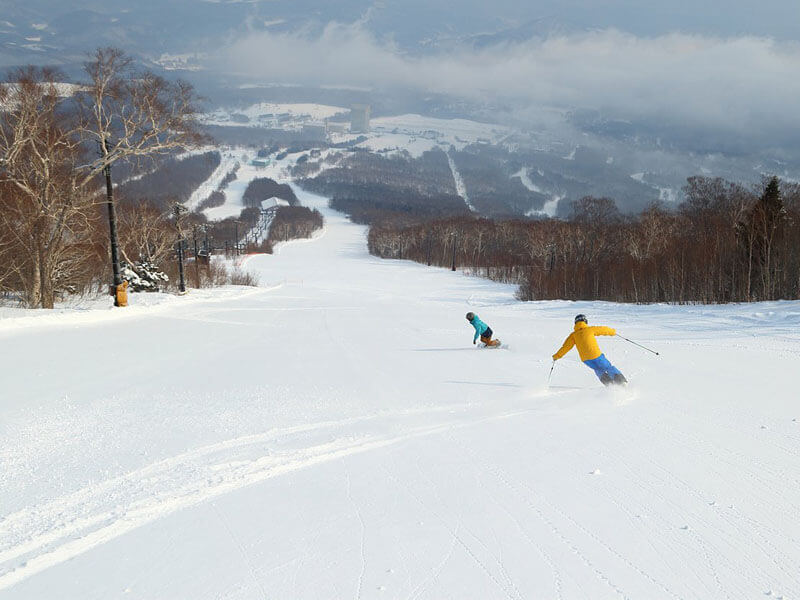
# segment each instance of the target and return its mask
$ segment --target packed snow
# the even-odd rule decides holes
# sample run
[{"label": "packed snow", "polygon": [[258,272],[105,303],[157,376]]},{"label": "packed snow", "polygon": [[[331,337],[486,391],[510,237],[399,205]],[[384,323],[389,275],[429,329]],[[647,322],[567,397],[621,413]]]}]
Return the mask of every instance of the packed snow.
[{"label": "packed snow", "polygon": [[[3,309],[1,322],[3,398],[0,407],[0,596],[7,599],[164,598],[218,599],[295,598],[665,598],[688,599],[800,597],[800,413],[793,382],[800,350],[800,301],[721,306],[639,306],[594,302],[517,302],[513,287],[405,261],[380,260],[367,254],[364,229],[327,208],[325,199],[297,190],[301,202],[324,212],[326,228],[312,239],[279,245],[274,255],[250,255],[244,267],[258,274],[263,288],[198,291],[145,307],[135,295],[130,308],[36,312]],[[602,349],[632,382],[627,389],[604,389],[573,352],[556,364],[548,385],[551,360],[579,313],[661,353],[658,357],[618,338],[600,338]],[[508,349],[479,349],[463,314],[473,310],[492,327]]]}]

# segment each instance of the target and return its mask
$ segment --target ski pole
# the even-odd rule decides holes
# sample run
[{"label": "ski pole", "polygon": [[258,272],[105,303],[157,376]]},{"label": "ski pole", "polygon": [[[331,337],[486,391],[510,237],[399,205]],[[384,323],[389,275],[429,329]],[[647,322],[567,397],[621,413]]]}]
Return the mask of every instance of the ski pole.
[{"label": "ski pole", "polygon": [[635,345],[656,355],[659,355],[659,352],[653,350],[642,345],[619,334],[615,334],[624,340],[629,342]]},{"label": "ski pole", "polygon": [[555,364],[555,360],[553,360],[549,374],[548,379],[548,388],[550,385],[550,383],[553,371]]}]

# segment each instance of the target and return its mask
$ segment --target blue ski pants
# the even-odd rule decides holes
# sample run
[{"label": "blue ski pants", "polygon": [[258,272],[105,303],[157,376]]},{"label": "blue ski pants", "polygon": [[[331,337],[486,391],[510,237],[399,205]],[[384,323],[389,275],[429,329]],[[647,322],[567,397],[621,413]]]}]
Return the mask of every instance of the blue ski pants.
[{"label": "blue ski pants", "polygon": [[616,375],[621,373],[617,368],[613,366],[602,353],[600,356],[594,359],[583,361],[584,363],[594,371],[598,378],[602,380],[602,376],[607,373],[612,378]]}]

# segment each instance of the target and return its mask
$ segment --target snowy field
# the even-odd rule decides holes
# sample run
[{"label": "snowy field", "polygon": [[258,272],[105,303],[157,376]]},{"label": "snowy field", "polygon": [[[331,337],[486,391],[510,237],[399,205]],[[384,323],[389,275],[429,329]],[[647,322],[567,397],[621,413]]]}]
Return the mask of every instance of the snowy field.
[{"label": "snowy field", "polygon": [[[413,157],[418,158],[425,152],[438,147],[446,151],[453,147],[460,150],[470,144],[479,142],[497,144],[511,133],[509,129],[501,126],[461,119],[443,119],[421,116],[416,113],[371,119],[370,133],[364,134],[368,139],[357,145],[375,152],[389,153],[398,152],[407,152]],[[335,141],[356,137],[352,133],[345,136],[334,136]]]},{"label": "snowy field", "polygon": [[[299,599],[312,598],[711,599],[800,598],[800,408],[794,382],[800,350],[800,302],[712,307],[625,306],[603,303],[518,303],[511,287],[403,261],[381,261],[365,253],[365,230],[325,208],[323,199],[299,191],[302,203],[323,209],[327,228],[313,240],[284,244],[271,256],[253,256],[246,265],[259,276],[263,289],[221,291],[123,311],[75,311],[38,318],[6,310],[0,323],[2,346],[0,425],[0,599]],[[626,391],[605,390],[573,352],[557,364],[548,388],[550,357],[570,331],[577,311],[661,352],[659,358],[616,338],[600,338],[606,354],[632,382]],[[510,348],[476,350],[464,312],[475,310]]]},{"label": "snowy field", "polygon": [[[279,126],[280,124],[276,119],[278,115],[285,115],[293,125],[298,126],[308,122],[318,122],[343,113],[350,113],[348,108],[320,104],[302,103],[257,103],[244,108],[235,109],[231,108],[222,108],[203,115],[202,120],[205,124],[222,126],[231,125],[257,127],[266,127]],[[231,114],[245,115],[249,122],[231,122]]]}]

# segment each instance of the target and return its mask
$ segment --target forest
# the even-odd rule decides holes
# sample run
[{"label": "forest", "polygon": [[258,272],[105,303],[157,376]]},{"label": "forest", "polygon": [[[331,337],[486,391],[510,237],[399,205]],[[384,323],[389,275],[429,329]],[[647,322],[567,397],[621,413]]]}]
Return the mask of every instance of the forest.
[{"label": "forest", "polygon": [[166,210],[176,203],[185,203],[191,195],[211,174],[220,165],[220,154],[216,150],[197,154],[186,157],[175,157],[163,158],[153,165],[154,169],[139,177],[134,177],[123,181],[117,188],[117,193],[121,202],[135,202],[145,198]]},{"label": "forest", "polygon": [[392,215],[374,221],[368,240],[370,252],[383,258],[400,258],[467,271],[501,281],[519,284],[519,297],[524,300],[559,299],[629,302],[716,303],[800,298],[800,186],[768,177],[761,188],[755,190],[717,178],[691,177],[684,188],[685,201],[674,211],[656,203],[637,216],[622,216],[611,199],[586,197],[574,202],[569,220],[491,220],[477,217],[417,218],[415,223],[395,220]]},{"label": "forest", "polygon": [[406,154],[384,156],[364,151],[338,153],[326,159],[330,163],[317,175],[320,165],[312,161],[296,166],[294,172],[300,185],[308,190],[331,198],[331,207],[347,214],[357,223],[368,223],[391,216],[396,220],[415,219],[420,217],[437,218],[469,214],[469,210],[457,194],[446,154],[438,149],[426,153],[419,159]]},{"label": "forest", "polygon": [[249,208],[260,208],[262,201],[274,197],[287,201],[291,205],[299,204],[297,198],[291,187],[287,184],[280,184],[269,178],[263,177],[253,179],[248,185],[244,192],[242,200],[244,205]]}]

